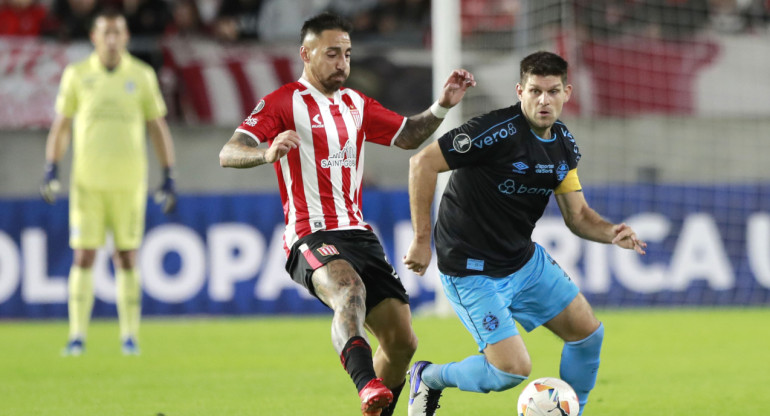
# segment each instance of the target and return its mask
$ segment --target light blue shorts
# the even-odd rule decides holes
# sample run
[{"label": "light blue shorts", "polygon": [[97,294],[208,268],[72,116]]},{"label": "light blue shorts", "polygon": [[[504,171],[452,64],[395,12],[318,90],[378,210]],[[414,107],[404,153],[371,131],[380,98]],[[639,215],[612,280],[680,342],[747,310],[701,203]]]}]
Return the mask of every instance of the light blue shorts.
[{"label": "light blue shorts", "polygon": [[443,288],[446,295],[460,319],[473,336],[481,353],[488,345],[519,334],[514,319],[528,332],[552,319],[568,306],[579,293],[578,287],[540,245],[536,244],[534,255],[522,268],[509,276],[501,277],[492,277],[481,275],[458,277],[451,276],[440,273]]}]

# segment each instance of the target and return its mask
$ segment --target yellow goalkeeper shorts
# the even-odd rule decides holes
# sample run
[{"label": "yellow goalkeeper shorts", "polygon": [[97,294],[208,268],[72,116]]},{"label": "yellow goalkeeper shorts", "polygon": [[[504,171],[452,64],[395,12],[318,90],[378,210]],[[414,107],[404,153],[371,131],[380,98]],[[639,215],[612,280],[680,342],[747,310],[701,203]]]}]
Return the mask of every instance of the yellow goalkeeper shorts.
[{"label": "yellow goalkeeper shorts", "polygon": [[122,251],[138,249],[142,241],[145,223],[145,216],[147,196],[146,189],[109,191],[95,190],[88,189],[73,183],[70,193],[70,246],[74,249],[97,249],[105,245],[106,231],[112,232],[116,250]]}]

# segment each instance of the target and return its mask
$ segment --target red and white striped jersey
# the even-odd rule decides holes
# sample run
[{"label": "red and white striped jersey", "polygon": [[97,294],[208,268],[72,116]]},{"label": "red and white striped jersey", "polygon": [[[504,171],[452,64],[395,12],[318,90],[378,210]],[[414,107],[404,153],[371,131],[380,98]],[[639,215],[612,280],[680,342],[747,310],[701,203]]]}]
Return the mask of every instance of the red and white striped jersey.
[{"label": "red and white striped jersey", "polygon": [[273,139],[284,130],[295,130],[301,138],[301,145],[274,163],[283,204],[285,219],[284,248],[288,256],[290,247],[300,238],[320,230],[370,229],[361,212],[361,187],[364,163],[364,141],[391,146],[405,124],[406,118],[382,106],[379,102],[354,90],[346,88],[337,91],[332,98],[326,97],[305,79],[284,86],[264,97],[236,130],[252,137],[260,143],[272,144]]}]

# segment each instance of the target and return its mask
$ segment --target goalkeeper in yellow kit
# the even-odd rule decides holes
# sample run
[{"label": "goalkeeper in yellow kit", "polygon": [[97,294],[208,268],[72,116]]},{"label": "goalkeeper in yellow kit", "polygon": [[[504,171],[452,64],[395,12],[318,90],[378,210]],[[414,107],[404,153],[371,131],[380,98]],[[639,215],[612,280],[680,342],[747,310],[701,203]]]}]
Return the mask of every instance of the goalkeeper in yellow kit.
[{"label": "goalkeeper in yellow kit", "polygon": [[147,185],[146,132],[150,137],[164,173],[163,183],[156,196],[166,213],[174,209],[176,199],[172,174],[174,159],[173,143],[165,119],[166,109],[153,68],[127,53],[129,35],[125,18],[116,11],[104,11],[94,19],[90,35],[95,50],[87,59],[68,65],[63,74],[56,102],[56,115],[47,139],[45,172],[41,193],[46,202],[53,203],[58,189],[57,164],[68,148],[70,133],[73,128],[73,159],[70,192],[70,245],[74,251],[74,259],[69,276],[69,340],[64,355],[79,355],[84,352],[87,329],[93,304],[92,268],[97,250],[105,244],[106,232],[111,232],[115,246],[113,258],[117,291],[117,306],[123,354],[139,354],[137,339],[140,318],[141,296],[140,280],[137,263],[137,250],[141,243],[144,231]]}]

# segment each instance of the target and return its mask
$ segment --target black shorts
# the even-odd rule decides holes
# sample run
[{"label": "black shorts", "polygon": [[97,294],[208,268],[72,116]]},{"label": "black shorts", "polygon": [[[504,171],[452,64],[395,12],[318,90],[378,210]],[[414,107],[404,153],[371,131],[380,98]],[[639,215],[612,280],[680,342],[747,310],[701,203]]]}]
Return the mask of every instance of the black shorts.
[{"label": "black shorts", "polygon": [[286,264],[286,269],[294,281],[306,288],[311,294],[317,298],[311,279],[314,271],[333,260],[342,259],[348,262],[362,279],[366,290],[366,309],[367,313],[386,298],[396,298],[405,303],[409,303],[409,297],[395,270],[387,260],[381,244],[375,234],[368,230],[340,230],[336,231],[319,231],[306,236],[300,239],[293,245]]}]

